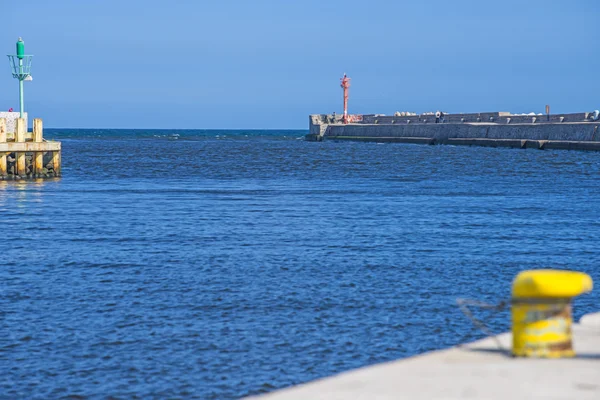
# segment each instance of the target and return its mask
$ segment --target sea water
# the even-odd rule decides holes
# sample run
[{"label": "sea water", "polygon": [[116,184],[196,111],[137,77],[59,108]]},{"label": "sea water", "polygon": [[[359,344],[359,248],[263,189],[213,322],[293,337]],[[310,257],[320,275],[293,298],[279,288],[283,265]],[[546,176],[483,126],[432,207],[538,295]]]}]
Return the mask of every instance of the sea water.
[{"label": "sea water", "polygon": [[[600,159],[598,153],[367,143],[305,142],[301,131],[48,130],[45,136],[63,141],[63,178],[55,180],[0,183],[0,225],[2,229],[0,276],[0,398],[176,398],[227,399],[265,392],[363,366],[414,355],[483,337],[455,305],[457,297],[496,303],[509,298],[512,278],[520,271],[539,267],[585,271],[600,283]],[[495,333],[510,329],[508,310],[496,314],[474,311]],[[599,309],[600,289],[575,301],[575,318]]]}]

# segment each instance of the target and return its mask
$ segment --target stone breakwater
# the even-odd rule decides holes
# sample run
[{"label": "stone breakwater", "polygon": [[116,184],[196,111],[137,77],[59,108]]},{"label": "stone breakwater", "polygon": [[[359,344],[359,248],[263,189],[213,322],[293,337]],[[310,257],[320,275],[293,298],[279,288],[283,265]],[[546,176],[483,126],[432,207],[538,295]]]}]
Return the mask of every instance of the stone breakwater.
[{"label": "stone breakwater", "polygon": [[517,115],[504,112],[489,112],[485,113],[435,115],[429,114],[396,116],[368,115],[362,116],[362,121],[349,124],[342,124],[341,116],[325,115],[311,115],[309,119],[309,133],[305,138],[310,141],[339,140],[433,144],[471,145],[480,146],[548,149],[600,150],[600,120],[597,112],[550,115]]},{"label": "stone breakwater", "polygon": [[54,165],[54,156],[50,153],[45,153],[43,156],[43,167],[37,171],[35,167],[35,153],[31,152],[25,152],[25,168],[23,172],[19,173],[17,169],[18,168],[17,161],[17,154],[14,152],[8,154],[6,158],[7,168],[6,174],[0,174],[0,181],[5,180],[17,180],[39,178],[52,178],[59,177],[60,173]]}]

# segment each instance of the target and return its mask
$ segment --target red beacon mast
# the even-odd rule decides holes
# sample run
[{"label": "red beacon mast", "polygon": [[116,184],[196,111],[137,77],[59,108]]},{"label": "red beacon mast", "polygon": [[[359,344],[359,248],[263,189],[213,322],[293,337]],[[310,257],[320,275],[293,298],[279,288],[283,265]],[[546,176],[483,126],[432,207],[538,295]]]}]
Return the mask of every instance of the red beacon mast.
[{"label": "red beacon mast", "polygon": [[348,95],[348,90],[350,86],[350,77],[349,79],[345,73],[344,74],[343,78],[341,78],[341,85],[340,85],[343,89],[343,103],[344,101],[343,110],[344,110],[343,117],[343,123],[346,124],[348,123],[348,115],[347,111]]}]

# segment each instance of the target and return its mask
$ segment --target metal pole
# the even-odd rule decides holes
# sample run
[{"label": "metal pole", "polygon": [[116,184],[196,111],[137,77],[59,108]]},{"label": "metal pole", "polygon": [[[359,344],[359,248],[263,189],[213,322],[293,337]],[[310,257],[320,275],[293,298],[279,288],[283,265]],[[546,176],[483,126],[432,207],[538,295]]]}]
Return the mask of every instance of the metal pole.
[{"label": "metal pole", "polygon": [[23,72],[23,61],[21,58],[19,61],[19,90],[20,110],[20,118],[23,118],[24,112],[24,88],[22,76]]},{"label": "metal pole", "polygon": [[19,79],[19,90],[20,110],[20,118],[24,118],[24,96],[23,89],[24,85],[23,84],[23,80]]}]

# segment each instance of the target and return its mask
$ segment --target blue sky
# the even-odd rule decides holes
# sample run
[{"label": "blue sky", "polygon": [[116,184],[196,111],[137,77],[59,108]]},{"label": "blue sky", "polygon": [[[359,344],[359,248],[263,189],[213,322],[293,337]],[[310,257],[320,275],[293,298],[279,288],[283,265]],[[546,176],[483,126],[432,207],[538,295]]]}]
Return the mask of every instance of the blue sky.
[{"label": "blue sky", "polygon": [[[0,48],[7,54],[14,54],[16,38],[23,36],[27,53],[34,54],[33,82],[26,82],[26,105],[31,117],[43,117],[47,127],[131,128],[307,128],[309,113],[342,112],[340,77],[345,71],[352,79],[349,107],[351,113],[392,113],[397,110],[464,112],[489,111],[542,112],[546,103],[551,105],[553,113],[587,111],[600,108],[600,67],[598,5],[594,0],[549,1],[385,0],[358,1],[318,0],[289,1],[281,0],[158,1],[152,0],[32,0],[3,10]],[[0,109],[18,108],[18,83],[11,77],[6,59],[0,71]]]}]

